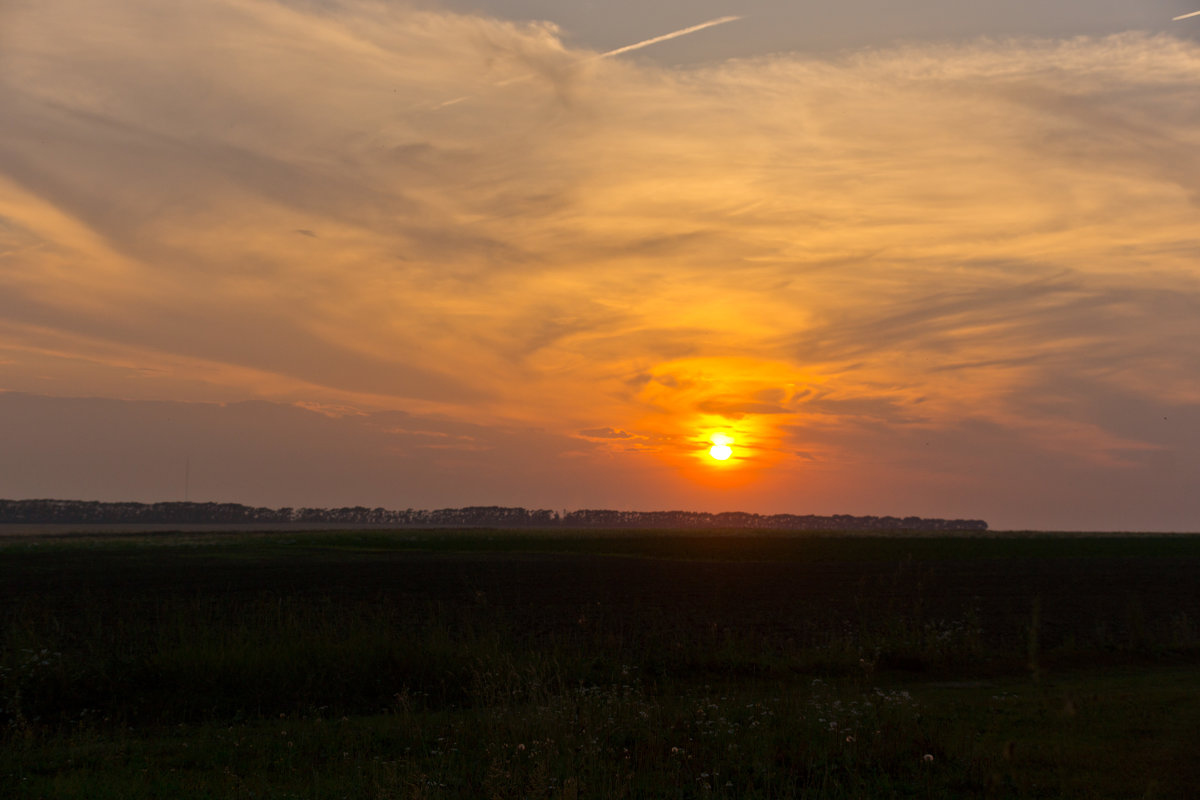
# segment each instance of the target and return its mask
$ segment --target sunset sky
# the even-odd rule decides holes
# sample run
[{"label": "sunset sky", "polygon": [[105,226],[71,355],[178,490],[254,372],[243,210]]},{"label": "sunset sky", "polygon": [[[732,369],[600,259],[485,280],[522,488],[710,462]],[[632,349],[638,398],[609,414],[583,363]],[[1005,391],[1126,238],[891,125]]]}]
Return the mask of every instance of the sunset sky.
[{"label": "sunset sky", "polygon": [[[279,506],[367,505],[393,508],[477,505],[979,517],[1001,529],[1200,530],[1200,15],[1200,0],[951,0],[741,1],[259,0],[10,0],[0,3],[0,497],[154,501],[192,499]],[[635,49],[611,52],[728,16],[742,17]],[[709,458],[715,433],[731,439],[732,459]]]}]

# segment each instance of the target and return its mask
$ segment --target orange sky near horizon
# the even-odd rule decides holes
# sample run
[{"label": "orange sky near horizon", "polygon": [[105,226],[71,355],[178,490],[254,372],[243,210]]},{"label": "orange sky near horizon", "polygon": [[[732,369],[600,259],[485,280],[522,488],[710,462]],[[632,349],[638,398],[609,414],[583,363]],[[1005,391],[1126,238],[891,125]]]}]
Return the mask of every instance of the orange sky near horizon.
[{"label": "orange sky near horizon", "polygon": [[[0,393],[179,404],[178,409],[264,400],[290,421],[289,408],[374,433],[354,452],[403,486],[421,469],[443,481],[429,489],[334,490],[320,502],[422,507],[443,504],[599,505],[727,510],[988,516],[1012,523],[1092,526],[1119,486],[1131,494],[1108,519],[1164,527],[1191,520],[1200,436],[1200,46],[1170,33],[912,42],[817,57],[794,52],[673,67],[628,57],[600,59],[552,25],[383,3],[292,4],[254,0],[161,4],[128,0],[107,7],[60,0],[4,9],[0,54]],[[0,496],[105,492],[155,499],[166,490],[135,477],[106,486],[28,478],[16,462],[0,466]],[[261,483],[212,499],[302,505],[288,494],[286,456],[262,457]],[[734,458],[721,463],[707,455],[715,432],[734,437]],[[262,453],[285,451],[264,437]]]}]

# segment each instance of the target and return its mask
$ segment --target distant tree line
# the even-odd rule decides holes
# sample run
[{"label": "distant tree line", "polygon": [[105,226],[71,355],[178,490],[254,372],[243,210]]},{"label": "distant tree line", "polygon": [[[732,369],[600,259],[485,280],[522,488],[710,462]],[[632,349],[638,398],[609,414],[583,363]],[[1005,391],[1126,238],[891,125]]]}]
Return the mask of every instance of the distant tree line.
[{"label": "distant tree line", "polygon": [[40,524],[45,523],[198,524],[311,523],[345,525],[383,525],[406,527],[589,528],[832,530],[932,530],[985,531],[988,526],[983,520],[883,516],[760,514],[741,512],[710,513],[686,511],[660,511],[652,512],[591,509],[558,512],[550,510],[515,507],[484,506],[430,510],[369,508],[360,506],[336,508],[267,508],[228,503],[168,502],[148,504],[129,502],[105,502],[62,500],[0,500],[0,523]]}]

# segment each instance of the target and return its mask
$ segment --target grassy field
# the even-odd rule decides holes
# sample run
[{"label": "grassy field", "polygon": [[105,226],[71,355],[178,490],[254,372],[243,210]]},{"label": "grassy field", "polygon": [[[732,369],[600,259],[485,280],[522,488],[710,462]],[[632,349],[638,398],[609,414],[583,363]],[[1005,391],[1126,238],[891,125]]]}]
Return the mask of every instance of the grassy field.
[{"label": "grassy field", "polygon": [[853,536],[656,533],[374,532],[8,537],[0,541],[0,796],[20,798],[553,798],[954,797],[1191,798],[1200,784],[1200,536]]}]

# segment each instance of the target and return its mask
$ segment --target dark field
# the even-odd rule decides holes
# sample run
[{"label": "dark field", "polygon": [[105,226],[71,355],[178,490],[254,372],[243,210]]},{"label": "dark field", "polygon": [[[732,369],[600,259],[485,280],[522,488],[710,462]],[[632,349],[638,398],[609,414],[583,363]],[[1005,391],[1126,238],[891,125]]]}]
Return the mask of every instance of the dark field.
[{"label": "dark field", "polygon": [[1194,756],[1200,721],[1200,536],[1035,536],[907,537],[825,536],[375,531],[6,538],[0,546],[0,718],[6,729],[0,776],[3,797],[1191,797],[1200,779]]}]

